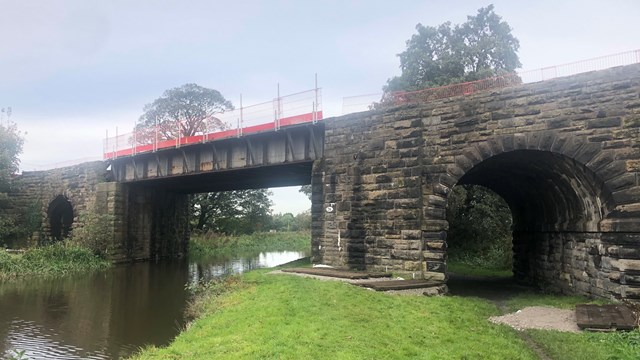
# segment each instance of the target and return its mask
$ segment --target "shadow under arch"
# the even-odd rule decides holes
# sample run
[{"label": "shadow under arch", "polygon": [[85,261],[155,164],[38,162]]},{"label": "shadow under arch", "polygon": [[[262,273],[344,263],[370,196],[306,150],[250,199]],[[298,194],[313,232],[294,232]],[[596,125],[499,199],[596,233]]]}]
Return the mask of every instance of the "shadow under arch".
[{"label": "shadow under arch", "polygon": [[599,224],[611,210],[611,195],[595,173],[579,162],[563,154],[540,150],[513,150],[489,157],[476,164],[459,177],[457,184],[481,185],[492,190],[506,201],[512,213],[513,225],[513,267],[514,279],[520,283],[534,284],[552,291],[575,292],[576,286],[589,286],[577,282],[586,280],[576,273],[584,273],[589,277],[600,266],[598,256],[587,256],[594,252],[590,247],[600,239]]},{"label": "shadow under arch", "polygon": [[66,197],[62,195],[58,195],[54,200],[52,200],[48,207],[47,213],[49,222],[49,235],[56,240],[61,240],[69,236],[72,228],[74,214],[72,205]]}]

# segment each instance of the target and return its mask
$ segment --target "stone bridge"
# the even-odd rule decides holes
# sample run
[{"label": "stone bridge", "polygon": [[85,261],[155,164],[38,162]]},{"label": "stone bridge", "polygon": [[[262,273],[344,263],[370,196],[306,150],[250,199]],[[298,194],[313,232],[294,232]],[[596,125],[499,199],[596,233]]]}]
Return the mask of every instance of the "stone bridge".
[{"label": "stone bridge", "polygon": [[[640,299],[640,65],[632,65],[536,83],[509,87],[466,96],[400,106],[327,119],[316,125],[306,125],[284,132],[227,140],[214,145],[200,144],[112,161],[106,180],[102,173],[107,165],[85,172],[84,178],[101,179],[93,185],[51,191],[41,200],[44,218],[65,209],[65,200],[77,211],[102,211],[113,215],[113,242],[110,255],[114,260],[130,260],[184,254],[188,243],[188,194],[193,192],[312,183],[312,262],[348,268],[394,271],[418,278],[427,278],[446,282],[447,236],[448,225],[445,214],[448,194],[456,184],[478,184],[493,190],[507,201],[513,216],[514,278],[539,285],[550,290],[609,298]],[[46,230],[62,237],[68,227],[60,215]]]}]

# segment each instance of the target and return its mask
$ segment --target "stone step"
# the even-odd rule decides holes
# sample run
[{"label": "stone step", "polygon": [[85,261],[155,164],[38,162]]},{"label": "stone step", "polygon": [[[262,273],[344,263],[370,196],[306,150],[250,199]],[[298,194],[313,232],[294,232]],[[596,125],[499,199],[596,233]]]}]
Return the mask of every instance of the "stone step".
[{"label": "stone step", "polygon": [[371,273],[359,271],[344,270],[329,268],[290,268],[281,270],[284,272],[297,273],[313,275],[332,277],[348,279],[365,279],[372,278],[391,277],[391,273]]},{"label": "stone step", "polygon": [[370,288],[377,291],[404,290],[413,289],[428,288],[436,286],[442,285],[442,282],[430,280],[386,280],[382,281],[377,281],[361,282],[354,285]]},{"label": "stone step", "polygon": [[624,305],[619,304],[607,305],[579,304],[576,307],[577,326],[583,329],[599,331],[614,330],[631,330],[638,326],[638,320],[630,308]]}]

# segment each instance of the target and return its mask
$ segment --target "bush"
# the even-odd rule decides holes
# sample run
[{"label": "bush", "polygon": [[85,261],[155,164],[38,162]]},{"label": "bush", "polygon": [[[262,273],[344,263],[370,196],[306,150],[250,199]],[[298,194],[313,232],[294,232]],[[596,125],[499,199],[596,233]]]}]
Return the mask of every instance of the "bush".
[{"label": "bush", "polygon": [[76,272],[104,269],[110,266],[110,262],[98,256],[94,255],[90,249],[59,242],[51,245],[30,249],[21,254],[9,254],[4,251],[0,251],[0,279],[16,278],[27,276],[58,276]]},{"label": "bush", "polygon": [[72,232],[69,240],[71,244],[90,249],[94,254],[102,256],[107,255],[112,244],[113,240],[113,223],[114,215],[100,214],[93,212],[81,216],[82,227],[75,228]]}]

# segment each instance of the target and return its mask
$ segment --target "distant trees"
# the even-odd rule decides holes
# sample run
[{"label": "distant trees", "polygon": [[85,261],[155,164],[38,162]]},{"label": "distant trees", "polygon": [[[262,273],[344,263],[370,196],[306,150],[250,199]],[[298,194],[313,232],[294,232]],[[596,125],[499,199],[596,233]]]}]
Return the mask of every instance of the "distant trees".
[{"label": "distant trees", "polygon": [[195,194],[191,198],[191,223],[192,229],[202,232],[212,232],[228,234],[246,234],[258,231],[268,230],[271,222],[271,213],[270,208],[272,203],[269,197],[272,193],[266,189],[250,189],[248,190],[241,190]]},{"label": "distant trees", "polygon": [[475,16],[468,16],[465,23],[456,26],[446,22],[436,27],[416,24],[417,32],[406,43],[407,49],[399,55],[402,74],[388,80],[384,88],[385,92],[400,91],[411,91],[459,82],[471,81],[511,72],[521,66],[518,56],[519,42],[511,33],[511,27],[494,12],[494,6],[490,5],[479,9]]},{"label": "distant trees", "polygon": [[295,217],[292,213],[276,214],[272,215],[272,221],[270,227],[271,230],[280,231],[301,231],[310,230],[311,226],[311,214],[309,210],[296,214]]},{"label": "distant trees", "polygon": [[511,266],[512,252],[512,235],[511,231],[512,219],[510,209],[504,200],[492,191],[482,186],[470,185],[459,185],[454,187],[448,197],[447,216],[449,223],[449,229],[447,239],[450,255],[453,260],[464,262],[471,265],[487,268],[507,269]]}]

